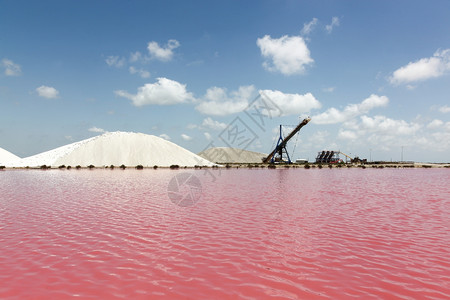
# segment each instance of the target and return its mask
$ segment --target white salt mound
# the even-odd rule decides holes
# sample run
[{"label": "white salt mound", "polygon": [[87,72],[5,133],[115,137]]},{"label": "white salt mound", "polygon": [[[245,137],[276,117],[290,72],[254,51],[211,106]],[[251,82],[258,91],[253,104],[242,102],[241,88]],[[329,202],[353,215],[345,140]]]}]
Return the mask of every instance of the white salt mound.
[{"label": "white salt mound", "polygon": [[16,162],[20,160],[21,159],[17,156],[8,151],[1,148],[0,149],[0,166],[4,166],[9,167],[13,166]]},{"label": "white salt mound", "polygon": [[134,166],[141,165],[145,167],[151,167],[155,166],[166,167],[173,165],[186,166],[211,166],[215,164],[171,142],[155,136],[140,133],[124,132],[110,132],[102,135],[71,144],[49,151],[22,159],[17,167],[37,167],[43,165],[55,167],[62,165],[71,166],[73,167],[79,165],[83,167],[93,165],[97,167],[110,166],[110,165],[119,166],[123,164],[126,166]]},{"label": "white salt mound", "polygon": [[267,154],[240,149],[227,147],[213,147],[198,153],[198,155],[212,162],[221,164],[228,163],[262,163],[263,158],[267,157]]}]

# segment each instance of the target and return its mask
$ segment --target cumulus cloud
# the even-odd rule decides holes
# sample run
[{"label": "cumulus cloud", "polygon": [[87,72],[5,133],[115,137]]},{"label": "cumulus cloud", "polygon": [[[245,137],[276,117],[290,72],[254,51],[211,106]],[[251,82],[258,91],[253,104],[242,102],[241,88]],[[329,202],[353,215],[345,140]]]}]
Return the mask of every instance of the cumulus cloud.
[{"label": "cumulus cloud", "polygon": [[338,133],[338,138],[343,139],[350,140],[354,140],[358,138],[358,135],[354,132],[350,130],[346,130],[340,129]]},{"label": "cumulus cloud", "polygon": [[94,127],[89,128],[88,131],[96,133],[105,133],[106,131],[104,129],[100,128],[94,126]]},{"label": "cumulus cloud", "polygon": [[131,94],[125,91],[121,90],[114,91],[116,95],[130,99],[135,106],[154,105],[170,105],[182,103],[185,103],[194,99],[193,95],[186,90],[186,85],[180,83],[166,78],[157,78],[158,82],[151,84],[146,84],[143,86],[138,88],[137,94]]},{"label": "cumulus cloud", "polygon": [[[422,122],[418,119],[410,121],[399,119],[394,119],[380,115],[372,116],[363,115],[342,124],[338,130],[336,137],[340,140],[338,149],[353,149],[348,151],[367,151],[367,149],[372,148],[382,151],[399,151],[401,146],[417,149],[425,149],[431,153],[436,152],[446,152],[450,151],[450,123],[437,119],[426,122]],[[324,139],[314,141],[311,146],[316,147],[323,146],[325,141],[333,141],[334,134]],[[346,147],[344,142],[348,142]],[[316,133],[313,138],[316,139]]]},{"label": "cumulus cloud", "polygon": [[58,98],[59,94],[59,90],[58,92],[55,88],[43,85],[37,88],[36,87],[36,92],[37,92],[39,96],[49,99],[54,99]]},{"label": "cumulus cloud", "polygon": [[213,118],[208,117],[204,119],[201,125],[193,124],[188,124],[186,127],[191,130],[193,129],[206,130],[212,129],[213,130],[222,130],[226,128],[227,126],[227,124],[211,119]]},{"label": "cumulus cloud", "polygon": [[226,89],[217,87],[213,87],[208,89],[200,104],[195,107],[200,112],[204,114],[222,116],[240,112],[244,110],[248,105],[249,100],[253,93],[255,89],[253,85],[247,86],[241,86],[237,91],[233,91],[228,93]]},{"label": "cumulus cloud", "polygon": [[207,140],[211,140],[212,138],[211,134],[207,133],[209,132],[204,132],[204,135]]},{"label": "cumulus cloud", "polygon": [[423,81],[428,79],[440,77],[450,70],[450,48],[445,50],[438,51],[431,57],[427,58],[423,58],[417,61],[408,63],[407,65],[400,68],[394,71],[392,75],[389,79],[390,83],[395,85],[412,83],[413,82]]},{"label": "cumulus cloud", "polygon": [[410,136],[415,134],[422,126],[413,122],[409,123],[403,120],[396,120],[388,118],[384,116],[374,116],[376,117],[361,116],[361,122],[360,124],[362,129],[374,133],[379,133],[379,135],[391,135],[395,136],[400,135]]},{"label": "cumulus cloud", "polygon": [[440,106],[439,111],[442,113],[449,113],[450,111],[450,106],[446,105],[445,105],[441,107]]},{"label": "cumulus cloud", "polygon": [[164,139],[169,141],[170,140],[171,140],[170,136],[166,134],[162,134],[158,136]]},{"label": "cumulus cloud", "polygon": [[317,130],[314,134],[307,137],[306,137],[304,142],[300,143],[297,145],[304,149],[338,149],[337,145],[336,144],[333,139],[334,135],[329,132],[325,130]]},{"label": "cumulus cloud", "polygon": [[22,71],[21,70],[21,66],[15,63],[11,60],[5,58],[4,60],[3,58],[1,64],[4,69],[5,69],[4,74],[7,76],[17,76],[21,75]]},{"label": "cumulus cloud", "polygon": [[170,39],[166,45],[164,46],[166,47],[161,47],[157,42],[153,41],[149,42],[147,48],[152,58],[154,58],[164,62],[169,61],[173,58],[174,53],[173,50],[179,47],[180,43],[176,40],[174,39]]},{"label": "cumulus cloud", "polygon": [[130,65],[129,70],[130,74],[137,74],[142,78],[149,78],[150,76],[150,72],[147,71],[142,69],[136,69],[135,67],[131,66]]},{"label": "cumulus cloud", "polygon": [[414,136],[418,130],[422,127],[421,125],[413,122],[409,123],[403,120],[396,120],[388,118],[384,116],[376,116],[372,118],[367,116],[361,116],[361,121],[360,125],[364,135],[365,131],[369,133],[375,133],[377,134],[372,136],[372,139],[382,140],[388,138],[394,142],[396,136]]},{"label": "cumulus cloud", "polygon": [[192,137],[189,136],[185,134],[181,134],[182,139],[186,141],[188,141],[192,140]]},{"label": "cumulus cloud", "polygon": [[444,125],[445,129],[449,134],[450,132],[450,122],[446,122]]},{"label": "cumulus cloud", "polygon": [[343,124],[343,127],[338,130],[338,139],[346,140],[350,142],[354,142],[358,140],[362,140],[373,145],[377,145],[384,150],[388,150],[391,148],[403,143],[409,144],[414,143],[419,143],[420,135],[420,131],[423,125],[413,122],[407,122],[403,120],[397,120],[389,118],[385,116],[379,116],[371,117],[364,115],[357,120]]},{"label": "cumulus cloud", "polygon": [[302,114],[310,112],[311,110],[321,108],[321,104],[311,93],[307,93],[303,95],[297,94],[287,94],[280,91],[274,90],[261,90],[260,94],[268,98],[276,104],[279,108],[281,112],[281,116],[285,116],[295,114]]},{"label": "cumulus cloud", "polygon": [[264,68],[275,73],[277,71],[285,75],[299,74],[304,72],[306,66],[311,64],[315,61],[310,57],[310,52],[303,38],[299,36],[289,36],[285,35],[278,39],[272,38],[268,35],[257,39],[257,44],[260,49],[262,55],[265,59],[263,64]]},{"label": "cumulus cloud", "polygon": [[304,25],[301,31],[301,34],[304,36],[308,35],[312,32],[314,28],[317,24],[318,23],[318,19],[317,18],[313,18],[309,23],[304,23]]},{"label": "cumulus cloud", "polygon": [[215,130],[222,130],[226,128],[227,126],[226,124],[212,119],[213,118],[208,117],[203,120],[202,125],[204,127]]},{"label": "cumulus cloud", "polygon": [[119,68],[124,66],[125,64],[125,59],[118,56],[108,56],[105,61],[110,67],[115,67]]},{"label": "cumulus cloud", "polygon": [[325,30],[326,28],[327,33],[331,33],[335,27],[339,26],[340,25],[340,21],[338,17],[332,17],[331,24],[327,25],[326,24]]},{"label": "cumulus cloud", "polygon": [[424,145],[427,148],[434,151],[446,152],[450,151],[450,122],[446,122],[444,128],[445,130],[433,133],[430,137],[426,138]]},{"label": "cumulus cloud", "polygon": [[374,108],[379,107],[387,106],[389,99],[385,96],[380,96],[373,94],[367,98],[359,104],[351,104],[347,106],[341,111],[335,108],[331,108],[326,111],[322,113],[312,117],[312,122],[316,124],[333,124],[346,122],[357,116],[367,113]]},{"label": "cumulus cloud", "polygon": [[427,128],[431,129],[435,129],[441,127],[444,123],[444,122],[438,119],[436,119],[432,121],[427,125]]}]

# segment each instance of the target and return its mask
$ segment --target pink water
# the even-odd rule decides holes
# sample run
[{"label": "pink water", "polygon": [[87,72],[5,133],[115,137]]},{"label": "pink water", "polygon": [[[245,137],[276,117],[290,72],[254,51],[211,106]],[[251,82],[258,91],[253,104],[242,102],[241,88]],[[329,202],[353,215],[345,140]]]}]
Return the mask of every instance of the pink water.
[{"label": "pink water", "polygon": [[[450,169],[309,169],[251,169],[211,170],[209,174],[201,170],[117,170],[67,170],[27,171],[10,170],[0,172],[0,299],[54,299],[67,298],[90,299],[163,299],[261,299],[265,298],[312,299],[450,299]],[[173,176],[187,171],[200,179],[201,185],[200,197],[193,206],[181,207],[169,200],[167,189]]]}]

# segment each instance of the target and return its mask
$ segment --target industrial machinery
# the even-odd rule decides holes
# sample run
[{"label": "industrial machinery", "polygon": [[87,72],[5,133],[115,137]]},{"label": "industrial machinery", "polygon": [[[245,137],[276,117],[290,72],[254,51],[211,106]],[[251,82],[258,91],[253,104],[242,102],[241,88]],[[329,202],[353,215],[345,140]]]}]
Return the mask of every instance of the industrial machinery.
[{"label": "industrial machinery", "polygon": [[345,156],[346,158],[346,163],[348,158],[349,159],[351,163],[352,162],[353,162],[354,159],[348,155],[340,151],[339,150],[339,154],[341,154]]},{"label": "industrial machinery", "polygon": [[[282,132],[282,125],[280,125],[280,135],[276,146],[274,150],[264,159],[263,158],[263,163],[267,163],[282,162],[292,163],[288,153],[286,149],[287,142],[297,133],[298,133],[300,129],[308,123],[311,119],[309,117],[304,119],[301,123],[296,126],[291,133],[284,138],[283,139]],[[286,159],[282,158],[286,156]]]},{"label": "industrial machinery", "polygon": [[324,151],[319,151],[317,156],[316,159],[316,163],[337,163],[341,161],[342,161],[339,157],[339,151],[332,151],[322,150]]},{"label": "industrial machinery", "polygon": [[340,151],[332,151],[322,150],[324,151],[319,151],[317,156],[316,159],[316,163],[336,163],[343,162],[343,160],[339,157],[340,153],[346,157],[346,161],[347,163],[349,158],[350,162],[351,163],[365,163],[368,161],[365,159],[361,159],[357,156],[353,158],[346,154]]}]

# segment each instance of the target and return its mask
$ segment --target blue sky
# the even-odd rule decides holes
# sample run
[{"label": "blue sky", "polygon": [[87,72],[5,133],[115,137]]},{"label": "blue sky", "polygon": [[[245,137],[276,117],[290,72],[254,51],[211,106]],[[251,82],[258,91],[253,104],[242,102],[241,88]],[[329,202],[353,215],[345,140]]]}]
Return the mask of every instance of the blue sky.
[{"label": "blue sky", "polygon": [[[402,151],[404,160],[447,162],[450,149],[450,8],[450,1],[123,1],[19,1],[0,1],[0,147],[24,157],[109,131],[133,131],[161,136],[194,152],[198,152],[209,146],[240,146],[254,151],[271,152],[279,124],[295,125],[304,117],[311,116],[312,120],[289,145],[293,157],[313,160],[318,151],[325,149],[340,150],[350,155],[376,160],[400,160]],[[279,109],[276,115],[265,112],[265,125],[259,126],[249,116],[249,105],[262,97]],[[237,144],[229,135],[230,125],[239,125],[253,135],[248,143]]]}]

